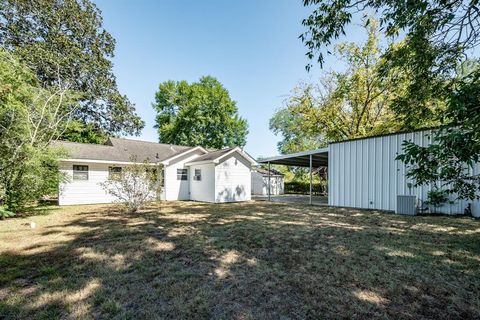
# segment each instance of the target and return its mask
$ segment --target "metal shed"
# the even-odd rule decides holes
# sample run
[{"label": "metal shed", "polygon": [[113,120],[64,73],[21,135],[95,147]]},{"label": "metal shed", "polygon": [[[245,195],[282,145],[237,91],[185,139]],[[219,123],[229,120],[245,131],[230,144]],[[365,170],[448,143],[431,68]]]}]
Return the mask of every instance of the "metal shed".
[{"label": "metal shed", "polygon": [[[396,159],[397,155],[403,153],[402,143],[407,140],[412,141],[421,146],[426,146],[432,143],[433,129],[414,132],[390,134],[379,136],[356,139],[332,143],[326,148],[264,159],[261,162],[310,167],[318,165],[328,166],[328,205],[335,206],[395,211],[397,207],[397,195],[415,195],[421,207],[427,197],[427,192],[432,189],[431,185],[415,187],[413,181],[409,180],[406,175],[407,169],[405,165]],[[474,216],[480,217],[480,201],[467,201],[461,200],[446,204],[441,207],[437,208],[437,212],[448,214],[461,214],[470,202]],[[480,174],[480,164],[475,164],[472,174]],[[455,200],[453,195],[451,200]]]}]

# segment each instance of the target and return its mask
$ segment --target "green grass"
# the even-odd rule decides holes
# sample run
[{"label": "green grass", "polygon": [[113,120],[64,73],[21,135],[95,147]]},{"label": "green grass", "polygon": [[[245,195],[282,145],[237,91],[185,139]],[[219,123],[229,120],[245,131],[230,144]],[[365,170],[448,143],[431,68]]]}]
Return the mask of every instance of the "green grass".
[{"label": "green grass", "polygon": [[[50,208],[48,215],[31,216],[0,221],[0,318],[15,319],[31,318],[44,319],[67,318],[171,318],[270,319],[339,318],[428,318],[443,319],[480,317],[480,222],[468,218],[438,217],[405,217],[381,212],[260,202],[214,205],[189,202],[155,204],[142,212],[132,215],[123,213],[115,206],[85,206]],[[34,229],[29,228],[32,220],[38,226]]]}]

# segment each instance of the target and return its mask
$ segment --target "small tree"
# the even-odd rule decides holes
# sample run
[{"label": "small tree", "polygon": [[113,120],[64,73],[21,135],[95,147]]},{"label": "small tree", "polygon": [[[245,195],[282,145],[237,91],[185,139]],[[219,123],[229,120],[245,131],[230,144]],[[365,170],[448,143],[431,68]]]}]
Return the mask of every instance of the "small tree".
[{"label": "small tree", "polygon": [[129,212],[133,213],[144,207],[147,202],[155,200],[156,197],[161,187],[161,177],[159,174],[161,168],[158,166],[154,166],[147,161],[149,160],[137,164],[136,159],[132,159],[133,164],[122,168],[120,172],[112,172],[108,180],[100,184],[106,191],[106,192],[115,197],[117,202],[124,204]]}]

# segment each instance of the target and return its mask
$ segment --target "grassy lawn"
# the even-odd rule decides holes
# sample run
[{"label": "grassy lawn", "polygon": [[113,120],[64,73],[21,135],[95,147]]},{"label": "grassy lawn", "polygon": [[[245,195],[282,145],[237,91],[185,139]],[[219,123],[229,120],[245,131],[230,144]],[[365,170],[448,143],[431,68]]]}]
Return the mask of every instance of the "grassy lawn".
[{"label": "grassy lawn", "polygon": [[[268,318],[272,319],[333,318],[355,317],[360,318],[480,318],[480,222],[465,218],[437,217],[406,217],[377,212],[263,202],[215,205],[187,202],[178,202],[152,206],[143,212],[135,215],[122,214],[115,206],[83,206],[56,208],[42,215],[0,221],[0,318],[218,318],[233,319]],[[30,221],[36,222],[37,228],[30,229]]]}]

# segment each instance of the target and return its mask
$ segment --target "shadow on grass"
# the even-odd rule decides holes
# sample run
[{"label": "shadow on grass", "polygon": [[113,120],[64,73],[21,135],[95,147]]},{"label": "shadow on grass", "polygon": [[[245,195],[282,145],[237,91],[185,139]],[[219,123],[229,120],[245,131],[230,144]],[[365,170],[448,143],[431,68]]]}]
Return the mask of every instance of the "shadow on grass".
[{"label": "shadow on grass", "polygon": [[90,207],[68,219],[62,219],[38,231],[43,242],[32,243],[20,250],[2,251],[0,258],[0,318],[64,318],[68,317],[119,318],[328,318],[348,317],[367,318],[480,318],[480,302],[474,293],[480,292],[479,266],[480,260],[480,224],[468,219],[451,219],[447,217],[402,217],[383,213],[323,207],[262,203],[212,205],[189,202],[153,206],[138,215],[124,214],[114,207],[107,207],[100,210]]}]

